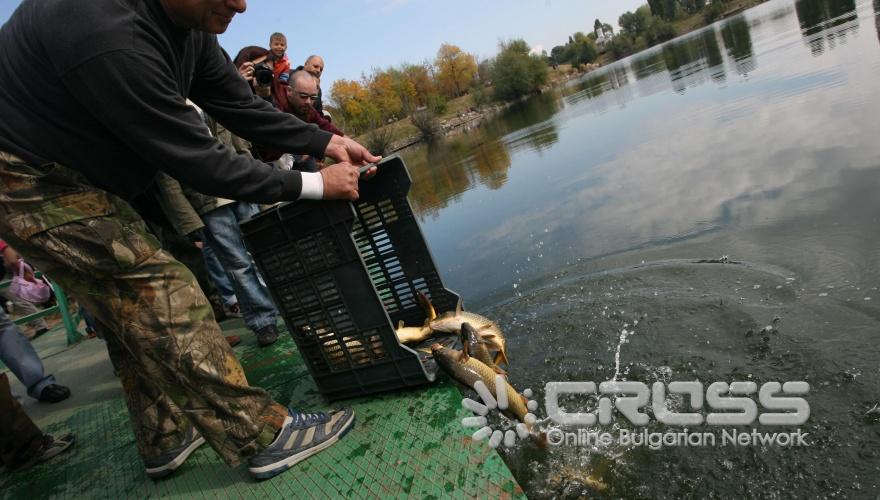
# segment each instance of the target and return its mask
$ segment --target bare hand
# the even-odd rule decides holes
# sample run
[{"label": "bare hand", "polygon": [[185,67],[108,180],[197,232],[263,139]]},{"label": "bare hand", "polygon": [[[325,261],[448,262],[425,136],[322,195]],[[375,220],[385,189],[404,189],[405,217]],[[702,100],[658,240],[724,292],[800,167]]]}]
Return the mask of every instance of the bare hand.
[{"label": "bare hand", "polygon": [[340,162],[350,163],[356,166],[360,166],[366,163],[375,163],[381,160],[381,156],[376,156],[371,153],[364,147],[350,138],[338,136],[334,135],[332,138],[325,151],[325,155]]},{"label": "bare hand", "polygon": [[243,78],[249,81],[253,79],[254,73],[254,63],[249,61],[244,63],[238,68],[239,72]]},{"label": "bare hand", "polygon": [[357,167],[348,162],[341,162],[326,167],[320,171],[323,179],[323,199],[345,199],[353,201],[357,200],[359,196],[358,189],[358,183],[359,175]]}]

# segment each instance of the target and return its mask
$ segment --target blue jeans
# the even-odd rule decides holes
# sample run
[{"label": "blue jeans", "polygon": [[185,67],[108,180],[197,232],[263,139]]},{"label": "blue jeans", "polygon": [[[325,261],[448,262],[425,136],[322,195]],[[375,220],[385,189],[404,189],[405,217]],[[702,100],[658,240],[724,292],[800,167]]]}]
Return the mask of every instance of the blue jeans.
[{"label": "blue jeans", "polygon": [[30,396],[38,399],[44,388],[51,384],[57,383],[53,375],[45,375],[42,362],[30,342],[21,331],[0,308],[0,359],[15,375],[26,388]]},{"label": "blue jeans", "polygon": [[255,263],[245,247],[238,224],[256,214],[260,209],[252,203],[237,202],[220,207],[202,215],[202,219],[205,225],[205,238],[215,253],[223,267],[229,275],[244,319],[249,328],[255,332],[270,325],[275,325],[278,312],[270,297],[267,289],[261,282]]},{"label": "blue jeans", "polygon": [[209,276],[216,286],[225,306],[230,307],[238,302],[233,286],[225,269],[219,260],[211,244],[205,242],[202,251],[207,270]]}]

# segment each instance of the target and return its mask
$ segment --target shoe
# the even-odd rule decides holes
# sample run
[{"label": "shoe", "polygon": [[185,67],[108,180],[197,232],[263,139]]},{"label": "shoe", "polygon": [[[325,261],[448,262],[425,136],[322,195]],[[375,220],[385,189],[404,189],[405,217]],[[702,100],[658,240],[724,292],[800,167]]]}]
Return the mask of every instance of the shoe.
[{"label": "shoe", "polygon": [[229,336],[225,336],[225,338],[231,348],[241,343],[241,339],[240,336],[235,335],[231,335]]},{"label": "shoe", "polygon": [[73,445],[75,441],[75,436],[72,434],[67,434],[57,438],[50,435],[46,435],[47,439],[42,448],[41,447],[41,452],[37,459],[38,462],[46,461],[60,454],[65,451]]},{"label": "shoe", "polygon": [[242,318],[242,314],[238,303],[236,303],[231,305],[226,308],[226,314],[231,317]]},{"label": "shoe", "polygon": [[260,347],[265,347],[272,344],[276,342],[278,338],[278,331],[276,325],[269,325],[256,332],[257,342]]},{"label": "shoe", "polygon": [[157,457],[143,460],[146,467],[146,475],[152,479],[158,479],[169,475],[182,465],[186,460],[195,450],[206,442],[197,430],[192,427],[186,433],[186,438],[181,445]]},{"label": "shoe", "polygon": [[38,451],[33,457],[26,461],[17,465],[6,467],[11,471],[17,471],[26,469],[40,462],[47,461],[69,449],[75,443],[75,436],[72,434],[67,434],[57,438],[44,433],[42,440],[43,440]]},{"label": "shoe", "polygon": [[55,403],[65,400],[71,395],[69,388],[56,384],[50,384],[43,389],[37,399],[42,402]]},{"label": "shoe", "polygon": [[350,407],[329,413],[302,413],[289,409],[289,414],[274,441],[260,453],[249,460],[249,471],[254,479],[261,480],[270,478],[288,469],[297,463],[331,446],[346,434],[354,426],[355,416],[353,411]]}]

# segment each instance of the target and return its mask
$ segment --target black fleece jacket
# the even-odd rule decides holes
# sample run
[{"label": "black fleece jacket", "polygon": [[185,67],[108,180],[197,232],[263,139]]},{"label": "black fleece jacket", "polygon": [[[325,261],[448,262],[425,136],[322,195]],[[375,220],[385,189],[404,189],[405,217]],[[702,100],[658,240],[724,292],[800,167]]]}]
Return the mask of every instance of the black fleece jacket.
[{"label": "black fleece jacket", "polygon": [[95,185],[130,200],[151,185],[159,169],[199,192],[234,199],[263,203],[298,199],[302,185],[300,173],[280,171],[245,155],[239,155],[209,135],[197,112],[185,103],[187,97],[237,135],[278,151],[322,156],[332,135],[275,109],[264,100],[254,96],[213,35],[177,27],[171,22],[158,0],[25,0],[0,30],[0,150],[12,153],[33,164],[56,162],[84,173]]}]

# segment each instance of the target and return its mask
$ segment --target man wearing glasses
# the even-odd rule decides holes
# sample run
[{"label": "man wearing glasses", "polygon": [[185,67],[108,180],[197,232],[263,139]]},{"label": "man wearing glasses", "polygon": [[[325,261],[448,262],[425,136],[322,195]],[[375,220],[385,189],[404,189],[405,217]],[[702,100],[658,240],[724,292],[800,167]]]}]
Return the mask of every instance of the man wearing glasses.
[{"label": "man wearing glasses", "polygon": [[[338,136],[344,136],[344,133],[322,115],[314,106],[315,102],[319,99],[318,82],[317,78],[309,72],[301,69],[290,72],[289,86],[287,88],[287,98],[291,113],[304,122],[316,124],[321,130],[326,131]],[[317,172],[321,167],[313,156],[295,154],[293,156],[294,162],[291,168],[305,172]]]},{"label": "man wearing glasses", "polygon": [[344,136],[345,134],[324,117],[319,111],[315,109],[314,104],[318,98],[318,83],[316,78],[310,73],[304,70],[297,70],[290,73],[290,82],[287,92],[287,96],[291,111],[297,118],[308,123],[314,123],[321,129],[339,136]]}]

